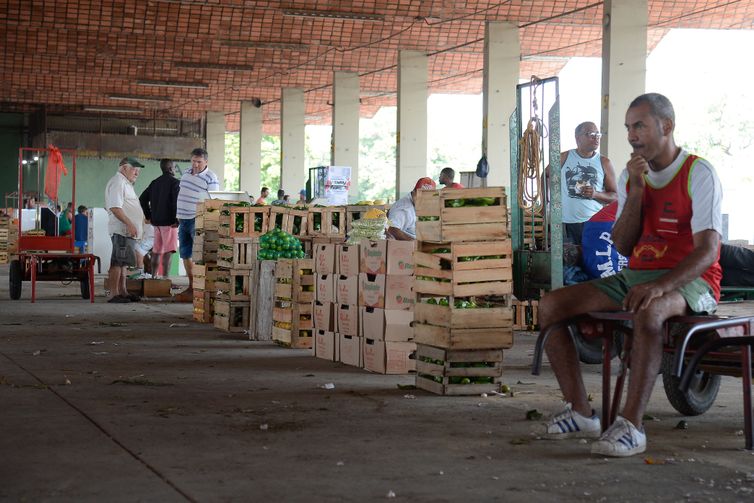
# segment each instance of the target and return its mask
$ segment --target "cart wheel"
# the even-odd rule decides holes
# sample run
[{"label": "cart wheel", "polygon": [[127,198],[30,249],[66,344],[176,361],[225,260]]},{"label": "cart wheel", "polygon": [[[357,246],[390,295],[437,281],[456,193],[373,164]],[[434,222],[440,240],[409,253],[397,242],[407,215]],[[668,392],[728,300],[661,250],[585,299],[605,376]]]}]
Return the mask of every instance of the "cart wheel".
[{"label": "cart wheel", "polygon": [[[600,364],[603,360],[602,338],[584,338],[581,334],[577,327],[574,333],[574,340],[579,358],[582,363],[589,364]],[[621,332],[616,331],[613,335],[613,339],[611,349],[611,359],[619,355],[622,349],[623,340],[623,336]]]},{"label": "cart wheel", "polygon": [[674,354],[664,352],[661,371],[664,389],[670,404],[680,413],[687,416],[694,416],[703,414],[713,405],[719,390],[721,379],[721,375],[714,375],[707,372],[698,371],[692,379],[688,391],[684,394],[679,388],[680,378],[673,375]]},{"label": "cart wheel", "polygon": [[14,260],[10,262],[9,277],[9,292],[11,300],[16,300],[20,299],[22,291],[22,287],[23,273],[21,263],[19,260]]},{"label": "cart wheel", "polygon": [[80,280],[80,287],[81,295],[83,299],[90,299],[89,276],[88,272],[83,275],[83,276]]}]

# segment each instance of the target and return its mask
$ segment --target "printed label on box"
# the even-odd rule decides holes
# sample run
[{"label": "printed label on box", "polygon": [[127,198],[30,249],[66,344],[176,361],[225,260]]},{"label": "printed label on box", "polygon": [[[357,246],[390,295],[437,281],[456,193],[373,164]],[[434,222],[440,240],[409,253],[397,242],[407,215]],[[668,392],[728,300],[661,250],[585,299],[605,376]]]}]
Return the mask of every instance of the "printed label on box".
[{"label": "printed label on box", "polygon": [[316,300],[324,303],[328,302],[333,303],[336,301],[335,290],[335,283],[333,275],[318,275],[316,282]]},{"label": "printed label on box", "polygon": [[338,274],[344,276],[358,276],[360,265],[360,249],[358,244],[350,245],[342,244],[344,245],[338,245],[337,250]]},{"label": "printed label on box", "polygon": [[335,244],[316,244],[314,247],[314,256],[315,272],[322,275],[330,275],[335,273]]},{"label": "printed label on box", "polygon": [[387,241],[383,240],[377,241],[362,240],[360,244],[360,272],[372,274],[386,274],[387,245]]},{"label": "printed label on box", "polygon": [[386,270],[388,275],[414,275],[414,262],[413,255],[416,245],[416,241],[407,241],[389,240],[387,250],[387,268]]},{"label": "printed label on box", "polygon": [[337,305],[338,323],[337,332],[342,334],[355,336],[359,335],[359,307],[356,305]]},{"label": "printed label on box", "polygon": [[385,275],[380,274],[376,275],[361,273],[359,277],[359,305],[363,306],[383,308],[385,300],[384,296],[385,292]]},{"label": "printed label on box", "polygon": [[389,309],[412,310],[415,302],[415,297],[413,291],[414,277],[405,275],[386,275],[385,309]]},{"label": "printed label on box", "polygon": [[333,304],[329,302],[324,303],[315,300],[313,310],[313,320],[315,329],[318,329],[328,331],[334,331],[334,327]]}]

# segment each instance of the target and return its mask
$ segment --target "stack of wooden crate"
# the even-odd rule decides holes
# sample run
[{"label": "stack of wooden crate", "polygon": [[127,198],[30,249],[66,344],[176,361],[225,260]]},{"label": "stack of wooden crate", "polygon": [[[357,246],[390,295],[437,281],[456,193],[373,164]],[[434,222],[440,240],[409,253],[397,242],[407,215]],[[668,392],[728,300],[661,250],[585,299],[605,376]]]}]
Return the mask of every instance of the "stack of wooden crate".
[{"label": "stack of wooden crate", "polygon": [[512,247],[507,229],[508,217],[504,188],[493,187],[474,189],[445,189],[438,191],[420,191],[417,197],[417,236],[419,240],[415,254],[415,280],[416,304],[414,310],[414,339],[417,344],[417,387],[439,394],[450,395],[466,395],[498,390],[502,367],[503,349],[512,346]]},{"label": "stack of wooden crate", "polygon": [[273,340],[282,345],[294,348],[312,348],[313,338],[313,323],[312,314],[315,291],[314,259],[278,259],[275,270],[275,282],[272,336]]},{"label": "stack of wooden crate", "polygon": [[192,271],[193,277],[193,316],[195,320],[204,323],[212,323],[214,316],[214,307],[216,295],[215,283],[218,275],[217,256],[219,244],[220,215],[224,202],[220,200],[206,200],[197,204],[197,214],[195,222],[196,229],[192,253],[192,257],[194,264]]},{"label": "stack of wooden crate", "polygon": [[6,216],[2,216],[0,219],[0,264],[5,264],[9,263],[11,256],[17,252],[18,233],[17,222]]},{"label": "stack of wooden crate", "polygon": [[259,237],[265,231],[269,208],[263,207],[240,206],[234,203],[225,203],[220,212],[219,238],[217,256],[218,271],[215,286],[216,293],[214,325],[218,328],[231,332],[242,332],[249,329],[251,278],[252,269],[256,267]]}]

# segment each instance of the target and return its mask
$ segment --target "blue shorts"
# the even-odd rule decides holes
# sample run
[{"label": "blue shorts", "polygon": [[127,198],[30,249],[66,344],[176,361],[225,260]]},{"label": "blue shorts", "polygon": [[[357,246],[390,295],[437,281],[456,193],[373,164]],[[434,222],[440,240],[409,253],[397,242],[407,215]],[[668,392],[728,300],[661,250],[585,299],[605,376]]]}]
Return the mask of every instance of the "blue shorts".
[{"label": "blue shorts", "polygon": [[179,219],[178,235],[179,245],[179,254],[182,259],[191,259],[193,250],[193,244],[195,233],[195,218],[190,219]]}]

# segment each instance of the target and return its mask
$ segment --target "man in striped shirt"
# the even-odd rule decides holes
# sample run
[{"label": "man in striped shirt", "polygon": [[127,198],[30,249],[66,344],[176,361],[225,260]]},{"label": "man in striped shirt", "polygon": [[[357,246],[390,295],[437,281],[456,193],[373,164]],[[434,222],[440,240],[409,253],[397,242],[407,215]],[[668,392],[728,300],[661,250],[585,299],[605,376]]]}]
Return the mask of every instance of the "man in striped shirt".
[{"label": "man in striped shirt", "polygon": [[209,197],[209,191],[220,191],[220,185],[217,175],[208,168],[208,152],[202,148],[196,148],[191,153],[191,159],[192,167],[190,171],[185,172],[180,180],[180,187],[177,202],[177,216],[179,223],[178,235],[179,241],[179,253],[184,265],[189,281],[189,288],[177,295],[177,300],[186,301],[191,301],[193,296],[192,291],[193,286],[192,261],[192,254],[195,229],[196,205]]}]

